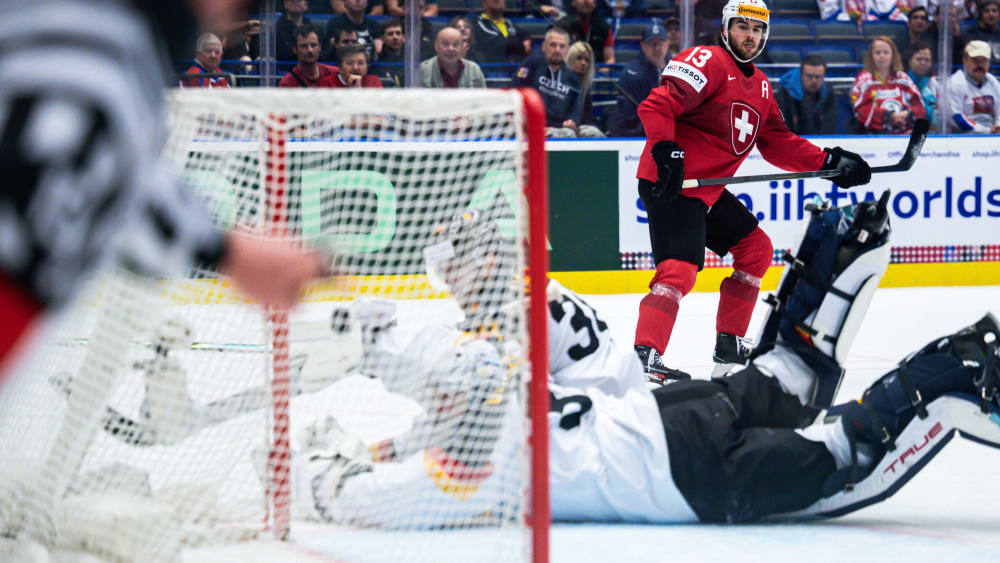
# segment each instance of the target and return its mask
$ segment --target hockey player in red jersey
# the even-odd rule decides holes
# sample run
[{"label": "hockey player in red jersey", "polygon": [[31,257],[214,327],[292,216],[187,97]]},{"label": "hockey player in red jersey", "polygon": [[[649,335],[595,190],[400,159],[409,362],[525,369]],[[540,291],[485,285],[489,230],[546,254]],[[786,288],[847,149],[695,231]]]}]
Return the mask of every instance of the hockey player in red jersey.
[{"label": "hockey player in red jersey", "polygon": [[651,245],[656,267],[649,294],[641,301],[634,345],[647,371],[649,381],[658,385],[690,375],[665,366],[661,359],[670,337],[681,298],[693,288],[697,272],[704,266],[704,247],[722,256],[732,252],[735,272],[721,283],[716,330],[715,375],[725,373],[731,366],[745,363],[749,351],[742,339],[746,332],[762,278],[773,258],[773,246],[753,215],[722,185],[680,190],[684,178],[731,177],[755,145],[766,161],[788,171],[843,169],[832,181],[844,189],[870,181],[870,166],[858,155],[840,148],[822,149],[789,131],[775,101],[769,79],[750,62],[762,51],[768,35],[769,12],[763,0],[729,0],[723,9],[721,45],[689,47],[672,59],[663,70],[660,83],[640,105],[638,113],[648,137],[637,170],[639,195],[648,213]]}]

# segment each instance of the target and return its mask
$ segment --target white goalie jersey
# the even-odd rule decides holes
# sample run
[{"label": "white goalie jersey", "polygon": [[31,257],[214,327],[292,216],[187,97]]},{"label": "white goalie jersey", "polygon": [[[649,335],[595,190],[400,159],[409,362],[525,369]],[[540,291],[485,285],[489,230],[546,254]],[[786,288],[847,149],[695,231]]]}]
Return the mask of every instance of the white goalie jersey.
[{"label": "white goalie jersey", "polygon": [[583,299],[554,280],[549,280],[549,311],[550,410],[549,419],[551,514],[555,520],[646,521],[694,521],[696,517],[673,483],[663,427],[655,400],[646,386],[643,369],[637,355],[630,349],[621,349],[611,337],[607,325]]},{"label": "white goalie jersey", "polygon": [[[553,518],[565,520],[693,521],[695,516],[672,481],[664,431],[655,400],[646,387],[640,362],[632,350],[619,350],[606,325],[581,297],[550,279],[548,292],[550,376],[550,475]],[[514,400],[506,400],[501,414],[503,430],[498,441],[489,448],[488,463],[470,464],[449,458],[447,441],[457,428],[430,417],[419,417],[409,432],[368,447],[367,453],[375,463],[343,470],[340,482],[329,480],[325,490],[313,490],[321,516],[335,522],[391,528],[410,528],[409,499],[434,507],[430,519],[422,518],[420,527],[471,521],[503,512],[493,504],[496,491],[522,486],[519,475],[505,475],[497,471],[506,457],[521,455],[521,426],[524,422]],[[447,379],[442,373],[462,374],[452,381],[470,383],[468,373],[506,375],[519,351],[503,349],[503,344],[444,325],[433,325],[410,335],[389,329],[365,356],[379,360],[363,364],[389,376],[383,383],[390,392],[405,394],[427,407],[435,404],[434,394],[427,391],[426,382],[430,379]],[[401,371],[398,362],[404,362],[410,367]]]}]

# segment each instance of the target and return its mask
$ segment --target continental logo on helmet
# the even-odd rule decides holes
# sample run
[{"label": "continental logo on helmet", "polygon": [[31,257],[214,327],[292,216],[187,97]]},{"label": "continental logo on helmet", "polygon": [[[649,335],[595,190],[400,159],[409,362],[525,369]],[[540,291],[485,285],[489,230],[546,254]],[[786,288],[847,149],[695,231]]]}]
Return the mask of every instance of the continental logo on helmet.
[{"label": "continental logo on helmet", "polygon": [[769,9],[743,4],[740,4],[737,9],[737,15],[741,17],[758,19],[767,22],[769,19]]}]

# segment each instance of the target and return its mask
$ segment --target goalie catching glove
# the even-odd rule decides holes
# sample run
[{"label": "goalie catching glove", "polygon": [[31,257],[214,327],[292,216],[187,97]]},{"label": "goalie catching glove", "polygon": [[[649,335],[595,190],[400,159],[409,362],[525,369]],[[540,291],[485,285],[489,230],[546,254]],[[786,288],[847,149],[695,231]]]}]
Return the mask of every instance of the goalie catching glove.
[{"label": "goalie catching glove", "polygon": [[658,179],[650,192],[654,197],[663,201],[672,201],[680,194],[684,177],[684,151],[675,141],[658,141],[652,149],[651,154],[657,166]]},{"label": "goalie catching glove", "polygon": [[871,170],[869,165],[859,154],[844,150],[839,147],[823,148],[827,155],[820,170],[841,170],[841,174],[828,178],[841,188],[848,188],[869,183],[871,179]]}]

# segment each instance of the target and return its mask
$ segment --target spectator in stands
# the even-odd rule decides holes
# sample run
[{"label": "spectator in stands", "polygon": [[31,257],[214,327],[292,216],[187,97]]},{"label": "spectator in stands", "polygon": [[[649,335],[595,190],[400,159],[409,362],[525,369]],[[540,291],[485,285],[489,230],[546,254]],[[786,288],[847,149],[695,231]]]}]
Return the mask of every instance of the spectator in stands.
[{"label": "spectator in stands", "polygon": [[421,63],[419,73],[421,85],[426,88],[486,88],[485,78],[479,66],[474,62],[462,59],[461,54],[463,39],[460,31],[450,27],[446,27],[439,31],[435,43],[435,56]]},{"label": "spectator in stands", "polygon": [[378,62],[373,68],[373,72],[381,79],[388,80],[398,87],[404,85],[404,69],[402,65],[405,61],[405,31],[403,23],[399,18],[394,18],[383,23],[382,50]]},{"label": "spectator in stands", "polygon": [[[348,10],[344,0],[327,0],[331,9],[327,11],[337,15],[343,14]],[[364,11],[366,14],[375,16],[380,15],[384,15],[384,6],[382,2],[371,2],[365,7]]]},{"label": "spectator in stands", "polygon": [[640,45],[643,56],[637,57],[624,68],[619,79],[619,88],[621,95],[617,98],[617,103],[608,120],[608,135],[616,137],[645,137],[645,132],[637,114],[638,105],[646,98],[651,90],[660,85],[660,75],[668,59],[667,55],[671,46],[668,30],[655,20],[643,30]]},{"label": "spectator in stands", "polygon": [[477,61],[481,63],[516,63],[531,51],[531,45],[530,40],[511,20],[505,19],[503,13],[506,6],[506,0],[483,0],[484,11],[476,19],[473,26],[473,36],[472,47]]},{"label": "spectator in stands", "polygon": [[[427,18],[420,18],[420,52],[419,57],[421,61],[428,59],[434,55],[435,34],[432,23]],[[423,9],[424,4],[424,0],[418,0],[418,9]],[[406,20],[405,16],[402,20],[404,28],[404,33],[406,28]]]},{"label": "spectator in stands", "polygon": [[295,48],[297,40],[295,33],[298,27],[312,23],[310,19],[304,15],[309,3],[304,0],[284,0],[284,13],[275,25],[275,55],[278,61],[288,61],[296,59]]},{"label": "spectator in stands", "polygon": [[332,46],[323,57],[324,60],[335,63],[339,62],[338,53],[346,45],[359,43],[356,30],[351,29],[340,29],[336,37],[333,38]]},{"label": "spectator in stands", "polygon": [[907,5],[899,0],[844,0],[844,10],[838,15],[838,19],[844,20],[844,11],[849,19],[856,22],[859,30],[862,31],[864,21],[888,20],[893,21],[906,21],[906,15],[901,8]]},{"label": "spectator in stands", "polygon": [[475,61],[477,60],[473,46],[473,36],[472,25],[467,17],[461,15],[457,15],[451,19],[449,26],[459,30],[463,38],[463,47],[465,51],[461,58]]},{"label": "spectator in stands", "polygon": [[937,100],[936,93],[938,86],[934,71],[931,45],[922,41],[913,44],[911,49],[904,56],[907,66],[907,74],[920,92],[923,99],[928,121],[935,126]]},{"label": "spectator in stands", "polygon": [[296,41],[295,52],[298,64],[282,77],[277,87],[318,87],[322,79],[340,71],[335,67],[318,63],[321,46],[318,29],[313,24],[305,24],[298,27],[295,32]]},{"label": "spectator in stands", "polygon": [[367,48],[359,43],[343,45],[339,54],[339,72],[330,74],[319,81],[319,87],[346,88],[382,88],[381,80],[376,76],[368,73],[369,62]]},{"label": "spectator in stands", "polygon": [[611,29],[607,22],[595,12],[596,0],[573,0],[572,4],[576,10],[575,14],[566,16],[555,23],[555,24],[568,30],[571,42],[583,41],[588,43],[601,63],[611,64],[615,62],[614,39]]},{"label": "spectator in stands", "polygon": [[962,36],[961,44],[963,45],[976,40],[985,42],[990,46],[992,59],[1000,62],[1000,0],[982,0],[978,6],[978,18],[977,25],[970,29]]},{"label": "spectator in stands", "polygon": [[[334,13],[332,5],[334,0],[313,0],[308,0],[308,12],[315,14],[329,14]],[[340,6],[342,11],[343,7],[342,0],[335,0]]]},{"label": "spectator in stands", "polygon": [[[259,57],[259,40],[260,24],[259,20],[244,20],[230,23],[222,27],[217,34],[221,39],[223,50],[221,60],[237,60],[248,63]],[[251,64],[234,64],[230,70],[247,74],[252,73],[256,67]]]},{"label": "spectator in stands", "polygon": [[910,133],[915,119],[927,117],[920,92],[903,70],[901,58],[891,38],[884,36],[876,36],[872,41],[864,55],[864,70],[856,76],[851,92],[853,114],[865,132],[874,133]]},{"label": "spectator in stands", "polygon": [[553,21],[558,19],[566,15],[568,11],[563,7],[568,5],[570,0],[538,0],[527,3],[525,7],[528,11],[527,15],[544,18]]},{"label": "spectator in stands", "polygon": [[567,67],[577,76],[581,86],[581,112],[578,124],[579,130],[578,137],[604,137],[605,135],[595,123],[592,94],[595,68],[593,51],[589,44],[582,41],[578,41],[570,45],[567,55]]},{"label": "spectator in stands", "polygon": [[932,61],[933,59],[933,50],[938,43],[938,32],[936,27],[930,24],[927,8],[923,6],[916,6],[911,9],[908,15],[907,30],[907,34],[896,47],[902,52],[911,52],[911,48],[918,43],[925,43],[932,46]]},{"label": "spectator in stands", "polygon": [[644,18],[646,9],[645,0],[601,0],[601,3],[607,5],[607,10],[598,9],[598,13],[610,13],[610,18]]},{"label": "spectator in stands", "polygon": [[779,82],[782,88],[774,95],[789,130],[799,135],[828,135],[834,133],[836,124],[836,107],[834,93],[825,85],[826,61],[818,55],[808,55],[802,61],[799,68],[792,69],[781,76]]},{"label": "spectator in stands", "polygon": [[[220,39],[212,33],[204,33],[198,37],[196,44],[195,62],[187,69],[186,74],[219,73],[223,71],[219,68],[222,52],[222,44]],[[187,87],[227,88],[231,86],[224,77],[209,77],[205,78],[194,78],[183,80],[180,85]]]},{"label": "spectator in stands", "polygon": [[680,51],[681,38],[679,28],[679,18],[675,15],[670,15],[664,23],[666,30],[667,42],[669,46],[666,57],[667,61],[677,55]]},{"label": "spectator in stands", "polygon": [[402,19],[395,18],[383,23],[382,50],[379,59],[380,62],[394,62],[401,63],[404,59],[405,31]]},{"label": "spectator in stands", "polygon": [[563,28],[557,26],[549,29],[545,36],[542,47],[542,56],[530,56],[524,60],[516,72],[511,85],[534,87],[540,94],[546,107],[546,137],[577,137],[580,131],[578,126],[582,109],[581,86],[578,77],[566,67],[565,61],[569,46],[569,33]]},{"label": "spectator in stands", "polygon": [[1000,133],[1000,81],[988,72],[991,59],[991,48],[985,41],[973,40],[966,45],[963,51],[963,68],[955,72],[948,80],[948,107],[941,111],[948,111],[958,132],[981,133]]},{"label": "spectator in stands", "polygon": [[366,15],[365,11],[369,0],[344,0],[345,11],[331,19],[327,24],[326,35],[329,39],[330,47],[334,46],[341,30],[354,30],[357,34],[357,41],[365,47],[368,53],[369,60],[375,60],[380,52],[382,45],[382,26],[372,18]]},{"label": "spectator in stands", "polygon": [[[399,0],[384,0],[384,10],[386,15],[401,17],[405,17],[405,11],[404,7],[405,3]],[[439,12],[439,8],[437,4],[434,0],[420,0],[418,8],[424,18],[438,17]]]}]

